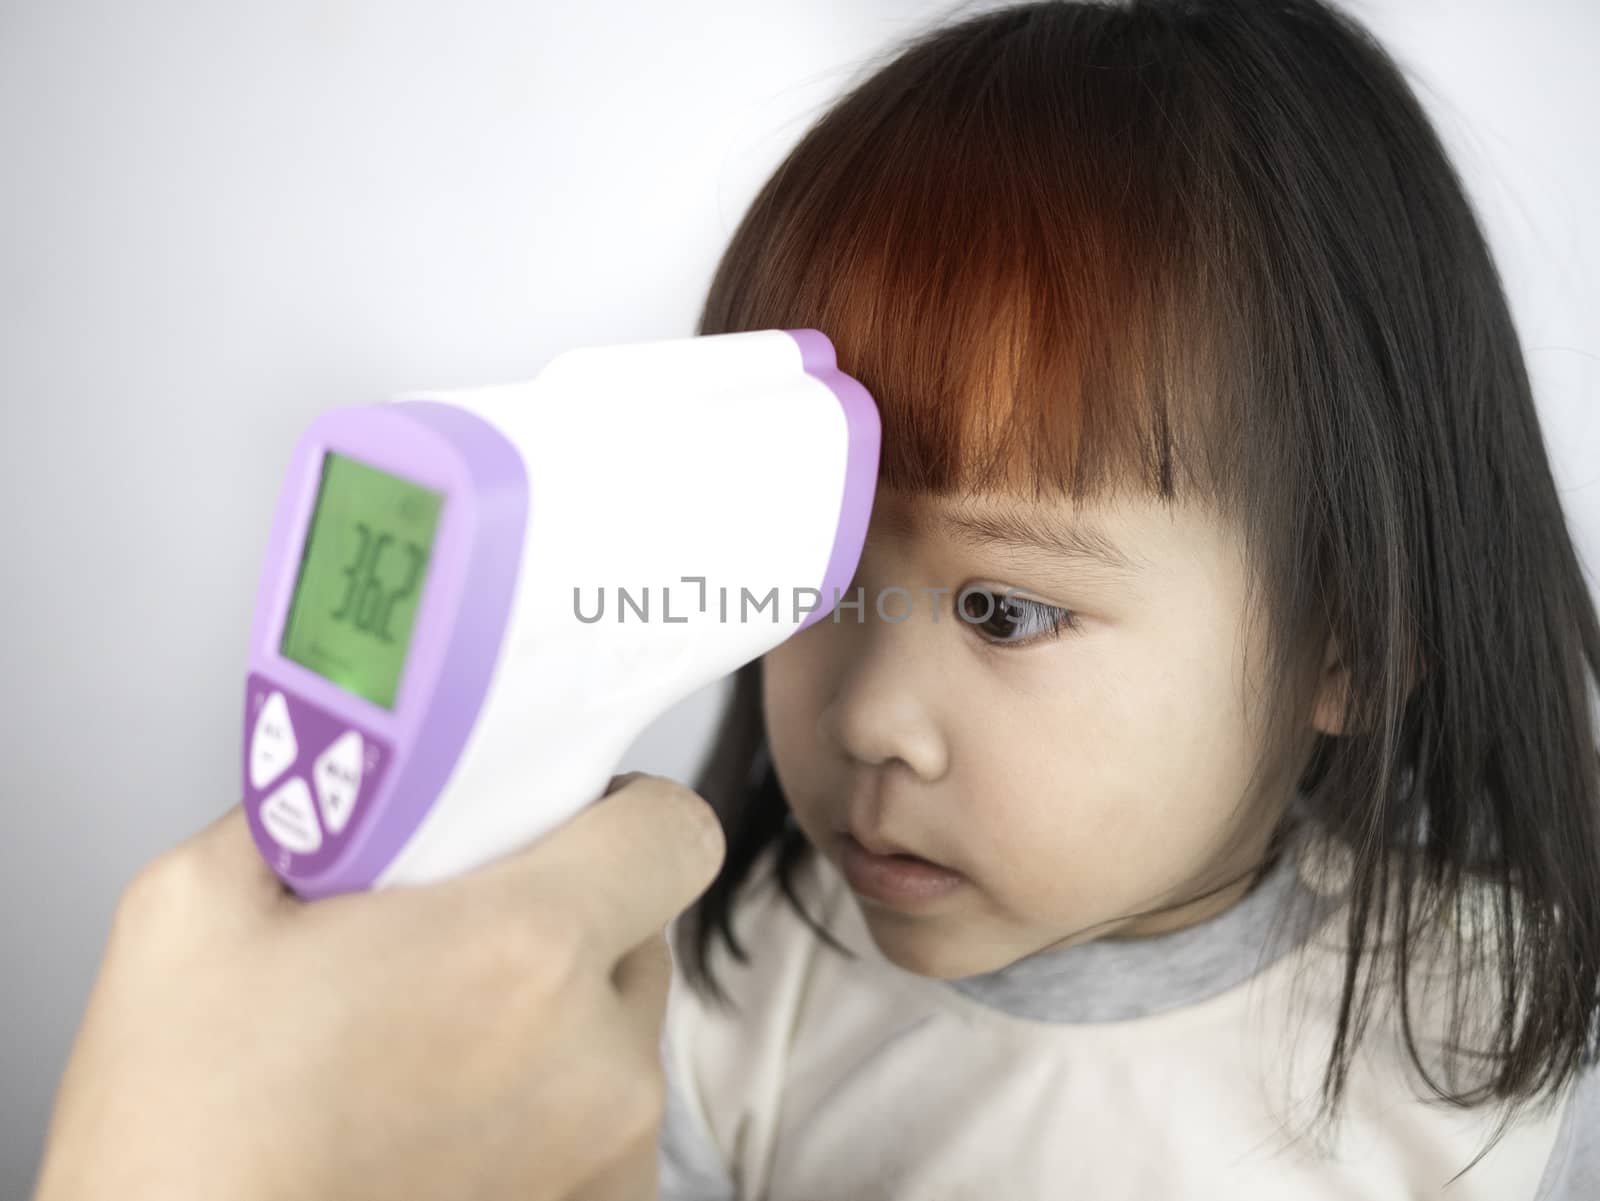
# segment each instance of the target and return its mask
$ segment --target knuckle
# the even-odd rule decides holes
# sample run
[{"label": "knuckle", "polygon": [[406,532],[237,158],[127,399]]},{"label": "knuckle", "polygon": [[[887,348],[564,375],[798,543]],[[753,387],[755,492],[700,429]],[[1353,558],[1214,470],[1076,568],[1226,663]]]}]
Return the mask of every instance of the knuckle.
[{"label": "knuckle", "polygon": [[[669,777],[633,772],[633,778],[625,781],[618,790],[628,792],[631,801],[654,816],[651,829],[658,831],[663,827],[688,832],[691,838],[697,838],[709,849],[720,855],[725,847],[725,835],[720,818],[706,798],[686,784]],[[674,842],[682,834],[674,833]]]},{"label": "knuckle", "polygon": [[688,808],[698,837],[720,857],[725,850],[726,836],[720,819],[708,801],[696,793],[690,792],[689,797],[693,799]]},{"label": "knuckle", "polygon": [[199,868],[191,854],[183,847],[163,853],[142,867],[124,889],[115,908],[114,925],[120,928],[164,921],[171,915],[184,913],[199,889]]},{"label": "knuckle", "polygon": [[675,803],[688,807],[704,807],[707,803],[693,788],[679,781],[669,780],[665,781],[668,794]]},{"label": "knuckle", "polygon": [[702,795],[686,785],[676,781],[663,780],[662,802],[673,805],[683,816],[687,824],[705,841],[714,845],[720,844],[724,836],[721,822],[711,805]]},{"label": "knuckle", "polygon": [[636,790],[647,797],[653,803],[674,803],[685,794],[691,793],[690,789],[679,781],[666,776],[644,773],[633,773],[633,777],[625,786],[631,790]]}]

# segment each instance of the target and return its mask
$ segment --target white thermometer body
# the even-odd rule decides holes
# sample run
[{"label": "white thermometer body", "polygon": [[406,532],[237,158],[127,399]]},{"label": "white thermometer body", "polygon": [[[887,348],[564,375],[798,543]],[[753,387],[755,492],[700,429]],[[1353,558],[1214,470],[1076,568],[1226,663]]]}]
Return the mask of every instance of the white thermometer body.
[{"label": "white thermometer body", "polygon": [[832,346],[818,330],[769,330],[567,350],[526,383],[406,396],[323,414],[297,444],[275,515],[252,631],[244,724],[245,804],[256,843],[277,874],[304,897],[445,878],[526,844],[599,797],[631,742],[669,706],[829,615],[856,571],[875,489],[881,437],[877,409],[862,385],[837,370]]}]

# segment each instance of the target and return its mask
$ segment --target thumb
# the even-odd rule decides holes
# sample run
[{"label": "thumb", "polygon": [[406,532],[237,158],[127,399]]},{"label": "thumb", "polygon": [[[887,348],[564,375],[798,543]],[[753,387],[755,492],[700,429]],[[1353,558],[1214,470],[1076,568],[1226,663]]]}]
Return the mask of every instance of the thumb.
[{"label": "thumb", "polygon": [[580,941],[609,967],[660,930],[698,897],[716,877],[726,852],[720,821],[706,801],[688,787],[664,777],[631,773],[613,780],[614,789],[525,850],[488,866],[480,872],[484,900],[498,909],[498,921],[507,913],[531,913],[578,926]]}]

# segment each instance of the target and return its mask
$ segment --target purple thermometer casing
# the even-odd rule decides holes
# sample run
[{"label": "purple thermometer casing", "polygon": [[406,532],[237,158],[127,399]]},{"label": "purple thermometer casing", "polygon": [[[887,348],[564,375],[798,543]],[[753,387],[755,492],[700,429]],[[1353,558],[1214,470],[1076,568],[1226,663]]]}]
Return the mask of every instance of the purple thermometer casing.
[{"label": "purple thermometer casing", "polygon": [[839,509],[839,524],[820,590],[821,598],[818,608],[809,613],[794,632],[802,632],[833,612],[841,594],[853,578],[866,537],[877,480],[881,445],[880,419],[875,403],[863,384],[837,369],[835,349],[829,339],[817,330],[785,330],[799,344],[805,371],[827,386],[838,401],[846,419],[849,444],[844,487]]},{"label": "purple thermometer casing", "polygon": [[[518,587],[532,496],[521,453],[495,426],[459,406],[427,400],[404,400],[333,410],[317,418],[296,445],[274,515],[250,635],[243,729],[244,804],[251,833],[264,859],[291,889],[309,899],[373,887],[413,834],[447,784],[489,691]],[[392,710],[355,694],[280,653],[285,621],[300,569],[326,457],[338,454],[444,495],[408,652]],[[784,330],[798,343],[806,372],[828,386],[846,415],[850,444],[838,528],[820,589],[821,601],[795,632],[828,616],[853,575],[866,534],[879,457],[879,422],[874,402],[861,384],[837,370],[833,345],[819,330]]]},{"label": "purple thermometer casing", "polygon": [[[510,613],[521,561],[530,497],[522,456],[492,425],[458,407],[427,401],[403,401],[330,411],[315,420],[295,449],[272,526],[251,636],[244,725],[245,808],[256,844],[272,868],[300,895],[310,898],[370,887],[403,846],[446,783],[486,696]],[[385,709],[280,654],[279,648],[324,465],[327,453],[340,454],[443,494],[444,501],[394,709]],[[337,832],[317,778],[318,759],[353,731],[362,748],[355,799]],[[286,713],[291,754],[287,766],[268,780],[251,771],[257,738],[283,739],[283,732],[260,724]]]}]

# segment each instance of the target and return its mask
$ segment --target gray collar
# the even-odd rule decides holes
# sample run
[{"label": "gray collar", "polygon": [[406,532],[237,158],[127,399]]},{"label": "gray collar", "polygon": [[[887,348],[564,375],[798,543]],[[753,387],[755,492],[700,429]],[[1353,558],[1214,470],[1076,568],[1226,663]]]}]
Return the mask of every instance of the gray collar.
[{"label": "gray collar", "polygon": [[1248,893],[1223,912],[1197,924],[1163,934],[1127,940],[1100,940],[1067,947],[1046,949],[993,972],[940,982],[977,1001],[1022,1018],[1063,1023],[1104,1022],[1141,1018],[1201,1002],[1241,984],[1302,943],[1343,900],[1343,893],[1309,887],[1299,854],[1309,824],[1302,824],[1288,839],[1274,862]]}]

